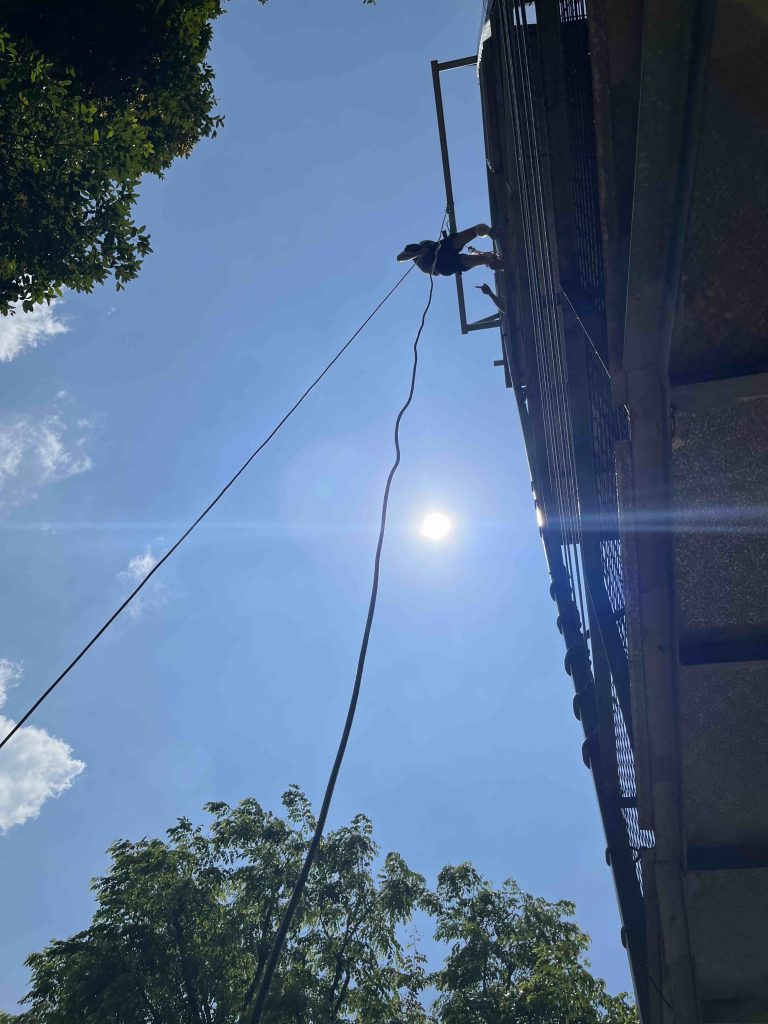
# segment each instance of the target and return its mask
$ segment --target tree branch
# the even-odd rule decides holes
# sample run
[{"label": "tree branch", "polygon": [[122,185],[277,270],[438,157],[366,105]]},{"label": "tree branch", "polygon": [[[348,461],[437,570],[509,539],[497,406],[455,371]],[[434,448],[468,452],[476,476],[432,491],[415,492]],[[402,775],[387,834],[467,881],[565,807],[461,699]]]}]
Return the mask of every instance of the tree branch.
[{"label": "tree branch", "polygon": [[266,913],[262,919],[260,935],[255,952],[257,962],[254,974],[244,996],[241,1008],[241,1016],[245,1013],[253,999],[261,979],[261,975],[269,953],[270,944],[266,942],[273,916],[279,897],[279,890],[269,904]]},{"label": "tree branch", "polygon": [[179,951],[185,992],[190,1008],[190,1016],[193,1024],[206,1024],[201,1013],[195,985],[195,979],[191,964],[189,960],[181,922],[180,911],[176,908],[172,914],[172,923],[177,945]]}]

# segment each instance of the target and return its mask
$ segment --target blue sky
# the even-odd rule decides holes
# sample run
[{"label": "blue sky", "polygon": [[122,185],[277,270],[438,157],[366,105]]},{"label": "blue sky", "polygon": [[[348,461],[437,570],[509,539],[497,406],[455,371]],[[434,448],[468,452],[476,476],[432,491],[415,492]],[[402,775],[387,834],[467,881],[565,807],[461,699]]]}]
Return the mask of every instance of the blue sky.
[{"label": "blue sky", "polygon": [[[212,57],[225,129],[159,180],[144,182],[139,211],[154,244],[139,280],[117,295],[110,286],[63,301],[31,327],[0,325],[0,503],[1,614],[0,714],[17,717],[130,589],[132,580],[196,514],[400,275],[394,256],[406,242],[434,236],[445,205],[428,61],[463,57],[476,49],[481,5],[473,0],[382,0],[373,8],[351,0],[311,5],[295,0],[236,0],[216,28]],[[159,834],[182,814],[202,821],[202,803],[253,796],[272,808],[291,781],[319,801],[345,711],[366,609],[382,487],[392,456],[392,421],[407,391],[412,340],[427,295],[427,277],[415,272],[200,530],[161,571],[136,612],[123,618],[40,710],[19,754],[0,762],[3,868],[1,1007],[11,1011],[27,986],[26,954],[86,926],[93,910],[87,881],[106,867],[105,849],[115,838]],[[576,900],[579,922],[593,935],[592,963],[614,991],[630,985],[591,778],[581,762],[580,739],[531,504],[526,462],[513,397],[504,388],[497,333],[459,334],[453,282],[442,280],[423,336],[416,398],[403,427],[403,462],[394,486],[379,602],[359,712],[331,815],[331,826],[362,810],[373,817],[377,839],[432,879],[443,864],[468,859],[496,883],[509,876],[539,895]],[[478,87],[471,68],[444,75],[458,217],[463,225],[487,218]],[[434,507],[455,520],[449,543],[429,545],[418,536],[420,517]],[[469,287],[472,315],[491,313],[488,301]],[[467,285],[490,278],[476,270]]]}]

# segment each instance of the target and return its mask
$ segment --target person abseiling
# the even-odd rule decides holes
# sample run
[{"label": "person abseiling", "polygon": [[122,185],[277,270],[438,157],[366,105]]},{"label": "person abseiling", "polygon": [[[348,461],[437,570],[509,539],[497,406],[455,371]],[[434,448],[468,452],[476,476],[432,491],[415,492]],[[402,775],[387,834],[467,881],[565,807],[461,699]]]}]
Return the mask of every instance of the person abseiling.
[{"label": "person abseiling", "polygon": [[501,270],[499,255],[494,252],[481,252],[465,253],[461,251],[470,241],[479,236],[494,236],[493,228],[481,223],[467,229],[445,236],[438,242],[427,240],[407,245],[397,257],[398,262],[413,260],[422,272],[439,276],[452,276],[481,265],[494,270]]}]

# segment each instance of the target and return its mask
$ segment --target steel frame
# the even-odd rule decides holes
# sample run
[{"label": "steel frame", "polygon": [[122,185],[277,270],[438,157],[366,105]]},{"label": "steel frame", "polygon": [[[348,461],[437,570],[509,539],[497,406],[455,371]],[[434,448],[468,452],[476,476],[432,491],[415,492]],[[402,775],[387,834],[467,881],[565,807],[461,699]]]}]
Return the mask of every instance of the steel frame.
[{"label": "steel frame", "polygon": [[[432,76],[445,189],[449,229],[454,234],[457,230],[457,226],[445,121],[440,75],[444,71],[477,65],[477,56],[473,56],[442,62],[435,60],[431,62]],[[465,299],[461,274],[455,274],[460,325],[462,334],[500,326],[500,315],[494,314],[473,322],[467,322]]]}]

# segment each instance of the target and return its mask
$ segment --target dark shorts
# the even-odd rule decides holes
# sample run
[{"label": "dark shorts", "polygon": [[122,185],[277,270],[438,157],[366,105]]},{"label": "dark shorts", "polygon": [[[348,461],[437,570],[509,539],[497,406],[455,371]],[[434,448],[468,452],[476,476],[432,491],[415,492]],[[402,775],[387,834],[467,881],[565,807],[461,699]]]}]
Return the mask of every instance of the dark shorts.
[{"label": "dark shorts", "polygon": [[[464,269],[461,262],[460,255],[453,246],[450,237],[441,243],[435,262],[435,250],[434,248],[414,262],[425,273],[433,272],[435,276],[451,276],[462,273]],[[434,261],[434,272],[432,270]]]}]

